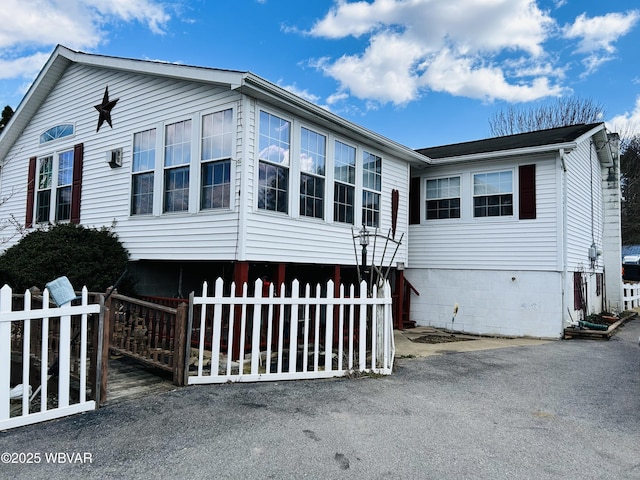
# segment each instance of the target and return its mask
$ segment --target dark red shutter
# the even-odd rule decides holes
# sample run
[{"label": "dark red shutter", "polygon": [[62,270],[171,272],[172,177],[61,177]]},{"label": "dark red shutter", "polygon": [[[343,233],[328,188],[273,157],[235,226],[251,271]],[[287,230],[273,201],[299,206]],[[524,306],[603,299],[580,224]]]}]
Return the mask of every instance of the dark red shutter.
[{"label": "dark red shutter", "polygon": [[519,167],[519,219],[536,219],[536,193],[535,164],[530,165],[523,165]]},{"label": "dark red shutter", "polygon": [[70,222],[74,224],[80,224],[80,209],[81,193],[82,181],[83,159],[83,144],[78,144],[74,146],[73,182],[72,180],[71,212]]},{"label": "dark red shutter", "polygon": [[37,157],[32,157],[29,159],[28,172],[27,197],[26,211],[25,218],[25,228],[31,228],[33,224],[35,195],[36,171]]},{"label": "dark red shutter", "polygon": [[391,198],[392,220],[392,238],[395,239],[397,225],[397,221],[399,202],[399,191],[393,188]]},{"label": "dark red shutter", "polygon": [[421,177],[413,177],[410,179],[409,194],[409,224],[420,224],[420,208],[421,204],[420,193],[420,187]]}]

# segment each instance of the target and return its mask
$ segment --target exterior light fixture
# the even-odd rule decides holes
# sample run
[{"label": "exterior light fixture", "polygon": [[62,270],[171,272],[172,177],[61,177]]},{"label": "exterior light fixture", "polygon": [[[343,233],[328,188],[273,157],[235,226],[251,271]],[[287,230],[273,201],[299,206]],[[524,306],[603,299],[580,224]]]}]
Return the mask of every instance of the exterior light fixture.
[{"label": "exterior light fixture", "polygon": [[367,231],[366,227],[363,223],[361,231],[359,233],[359,238],[360,244],[362,248],[362,267],[363,277],[366,281],[368,280],[367,263],[367,246],[369,243],[369,231]]}]

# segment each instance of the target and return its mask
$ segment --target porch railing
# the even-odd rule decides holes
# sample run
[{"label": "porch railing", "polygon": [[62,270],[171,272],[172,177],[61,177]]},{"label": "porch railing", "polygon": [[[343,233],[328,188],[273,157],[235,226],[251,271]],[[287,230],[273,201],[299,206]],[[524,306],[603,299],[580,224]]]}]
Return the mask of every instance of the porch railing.
[{"label": "porch railing", "polygon": [[177,308],[173,308],[113,293],[106,302],[108,332],[110,332],[109,347],[112,352],[130,357],[156,368],[172,373],[174,385],[184,385],[184,366],[186,342],[186,326],[188,310],[188,304],[183,301]]}]

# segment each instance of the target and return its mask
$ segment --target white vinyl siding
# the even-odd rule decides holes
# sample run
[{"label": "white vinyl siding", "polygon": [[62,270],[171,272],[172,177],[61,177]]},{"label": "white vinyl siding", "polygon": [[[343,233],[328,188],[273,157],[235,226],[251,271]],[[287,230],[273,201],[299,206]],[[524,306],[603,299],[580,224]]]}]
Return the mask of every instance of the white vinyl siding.
[{"label": "white vinyl siding", "polygon": [[[512,170],[514,177],[514,211],[518,211],[517,184],[518,165],[536,164],[536,193],[537,215],[535,220],[519,221],[516,216],[473,218],[473,174],[478,172],[477,164],[473,169],[462,165],[433,166],[428,169],[429,176],[442,178],[459,175],[461,179],[461,217],[453,221],[444,220],[436,222],[423,220],[421,225],[411,225],[409,231],[409,268],[486,269],[492,270],[505,269],[560,270],[558,251],[560,246],[558,224],[561,208],[558,203],[557,185],[559,172],[556,168],[555,156],[548,155],[496,161],[483,162],[483,172]],[[426,206],[423,201],[421,218],[426,219]],[[426,198],[424,189],[420,198]],[[424,181],[422,189],[426,188]]]},{"label": "white vinyl siding", "polygon": [[[568,271],[572,272],[577,269],[590,270],[591,266],[588,257],[588,251],[593,243],[597,249],[602,249],[603,217],[602,173],[595,149],[589,142],[584,142],[579,148],[568,154],[565,160],[567,167],[567,193],[566,197],[567,205],[567,263]],[[596,266],[599,266],[600,258]]]},{"label": "white vinyl siding", "polygon": [[[396,240],[407,231],[407,198],[409,167],[407,162],[376,150],[376,145],[368,145],[363,137],[353,138],[340,131],[340,136],[326,125],[315,125],[309,118],[301,119],[231,90],[201,83],[127,73],[123,71],[72,64],[66,70],[7,156],[3,168],[3,193],[15,191],[5,205],[6,211],[17,212],[23,222],[26,202],[27,159],[32,156],[43,157],[51,153],[51,146],[39,145],[39,136],[51,126],[73,121],[76,129],[72,144],[84,143],[81,214],[82,225],[112,228],[129,251],[131,260],[222,261],[236,260],[356,265],[350,224],[333,221],[333,144],[338,140],[355,147],[359,162],[365,150],[381,156],[383,175],[380,196],[380,232],[385,235],[391,227],[391,189],[400,191]],[[276,115],[289,121],[298,133],[302,125],[326,137],[325,194],[324,219],[300,217],[298,203],[289,195],[287,215],[258,210],[259,115],[266,107]],[[200,209],[201,117],[230,108],[234,111],[234,130],[230,163],[229,208]],[[167,125],[188,120],[192,121],[189,202],[188,211],[163,213],[164,130]],[[154,177],[153,214],[132,215],[133,134],[156,128],[156,165]],[[105,124],[96,135],[97,112],[91,106],[100,102],[107,84],[111,97],[120,99],[112,113],[113,129]],[[362,208],[362,166],[358,166],[355,184],[354,223],[360,223]],[[122,148],[123,167],[111,169],[106,160],[108,151]],[[406,236],[393,262],[406,262]],[[299,166],[288,187],[298,195]]]}]

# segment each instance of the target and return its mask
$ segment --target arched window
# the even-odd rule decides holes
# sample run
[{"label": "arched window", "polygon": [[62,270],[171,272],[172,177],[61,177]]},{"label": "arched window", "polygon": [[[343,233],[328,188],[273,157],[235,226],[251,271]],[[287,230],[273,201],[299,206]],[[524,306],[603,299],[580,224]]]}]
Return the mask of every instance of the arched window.
[{"label": "arched window", "polygon": [[70,136],[74,134],[74,124],[62,124],[50,128],[40,135],[40,144],[42,144],[54,140],[65,137]]}]

